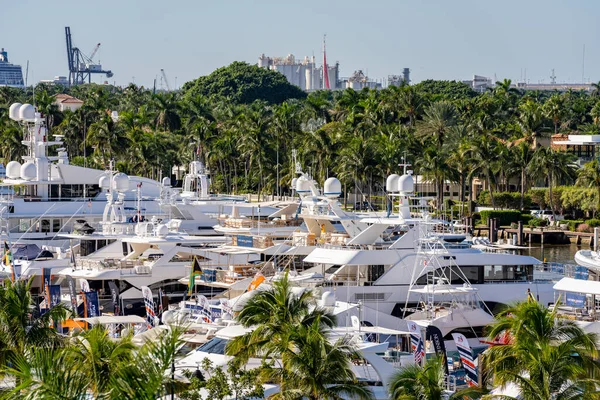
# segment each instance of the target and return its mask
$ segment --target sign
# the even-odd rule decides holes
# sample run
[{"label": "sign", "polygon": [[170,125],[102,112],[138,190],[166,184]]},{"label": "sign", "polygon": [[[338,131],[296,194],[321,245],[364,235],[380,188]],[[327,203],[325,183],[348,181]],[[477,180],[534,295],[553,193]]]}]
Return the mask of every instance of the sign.
[{"label": "sign", "polygon": [[114,315],[118,316],[119,314],[120,316],[120,307],[119,300],[120,292],[115,282],[113,281],[109,281],[108,283],[111,294],[111,298],[113,306],[114,311]]},{"label": "sign", "polygon": [[253,236],[239,235],[237,237],[237,245],[243,247],[253,247]]},{"label": "sign", "polygon": [[77,303],[77,297],[75,283],[74,279],[70,276],[68,274],[66,278],[68,286],[69,293],[71,300],[71,307],[73,314],[74,318],[78,316]]},{"label": "sign", "polygon": [[142,293],[144,300],[145,308],[146,312],[146,316],[147,328],[153,328],[155,321],[155,315],[153,298],[152,291],[146,286],[141,286]]},{"label": "sign", "polygon": [[61,289],[60,285],[50,285],[49,288],[50,308],[51,308],[61,303]]}]

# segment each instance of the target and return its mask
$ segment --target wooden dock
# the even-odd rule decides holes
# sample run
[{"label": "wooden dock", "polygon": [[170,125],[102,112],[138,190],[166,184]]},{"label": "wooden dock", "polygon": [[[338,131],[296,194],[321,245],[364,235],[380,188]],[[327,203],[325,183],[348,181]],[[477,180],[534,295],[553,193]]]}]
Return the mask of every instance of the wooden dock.
[{"label": "wooden dock", "polygon": [[[530,243],[563,244],[567,244],[588,245],[593,248],[594,235],[593,233],[581,232],[575,232],[566,230],[547,228],[523,228],[524,240]],[[512,238],[514,234],[518,234],[518,229],[512,228],[504,228],[500,227],[498,231],[500,238]]]}]

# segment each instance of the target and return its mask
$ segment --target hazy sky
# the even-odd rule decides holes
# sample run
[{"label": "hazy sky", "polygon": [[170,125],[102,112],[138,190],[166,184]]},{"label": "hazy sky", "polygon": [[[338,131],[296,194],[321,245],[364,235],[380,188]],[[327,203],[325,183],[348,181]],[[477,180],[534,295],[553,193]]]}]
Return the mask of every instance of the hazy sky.
[{"label": "hazy sky", "polygon": [[581,82],[582,76],[583,48],[585,44],[585,80],[600,81],[600,25],[597,21],[600,10],[600,0],[495,0],[383,0],[379,1],[277,0],[234,1],[230,0],[137,0],[77,0],[5,0],[1,3],[0,46],[8,50],[10,61],[24,66],[30,60],[29,83],[67,74],[64,26],[71,26],[74,44],[89,54],[97,42],[103,43],[96,58],[115,73],[112,80],[122,86],[135,79],[135,83],[150,86],[163,67],[173,87],[237,60],[256,63],[259,55],[282,56],[292,53],[297,57],[314,54],[321,60],[322,33],[327,33],[328,63],[340,62],[341,76],[347,76],[359,68],[376,80],[391,74],[400,74],[404,67],[410,67],[413,81],[428,79],[469,79],[474,74],[519,80],[525,75],[530,82],[548,81],[553,67],[558,81]]}]

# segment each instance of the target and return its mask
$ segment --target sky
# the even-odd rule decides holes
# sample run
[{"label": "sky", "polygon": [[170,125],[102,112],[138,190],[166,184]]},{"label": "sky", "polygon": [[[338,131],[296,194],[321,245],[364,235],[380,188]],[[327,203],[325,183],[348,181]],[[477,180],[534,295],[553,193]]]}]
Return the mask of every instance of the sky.
[{"label": "sky", "polygon": [[[466,80],[477,74],[500,80],[506,78],[521,82],[525,77],[530,83],[549,82],[552,68],[559,82],[600,81],[600,24],[596,21],[600,11],[600,0],[412,0],[374,0],[361,2],[353,0],[247,0],[101,0],[2,0],[1,4],[0,47],[7,49],[10,62],[24,66],[29,61],[29,83],[68,74],[64,27],[70,25],[74,44],[88,55],[99,41],[101,47],[95,58],[114,73],[111,83],[126,85],[131,82],[150,87],[157,76],[160,86],[160,69],[165,70],[171,87],[175,87],[235,61],[244,61],[255,64],[261,53],[274,57],[292,53],[298,58],[314,55],[320,60],[323,34],[327,34],[327,57],[329,65],[339,60],[341,77],[348,76],[360,68],[376,81],[401,72],[404,67],[410,68],[413,83],[427,79]],[[107,79],[103,76],[94,78],[98,82]]]}]

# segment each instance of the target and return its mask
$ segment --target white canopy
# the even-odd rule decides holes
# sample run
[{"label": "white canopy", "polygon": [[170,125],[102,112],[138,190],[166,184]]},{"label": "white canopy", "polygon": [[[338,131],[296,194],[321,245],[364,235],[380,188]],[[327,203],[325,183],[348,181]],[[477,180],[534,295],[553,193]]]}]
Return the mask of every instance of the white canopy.
[{"label": "white canopy", "polygon": [[576,293],[588,294],[595,295],[600,295],[600,282],[596,281],[582,280],[571,278],[563,278],[553,286],[553,289],[557,291]]}]

